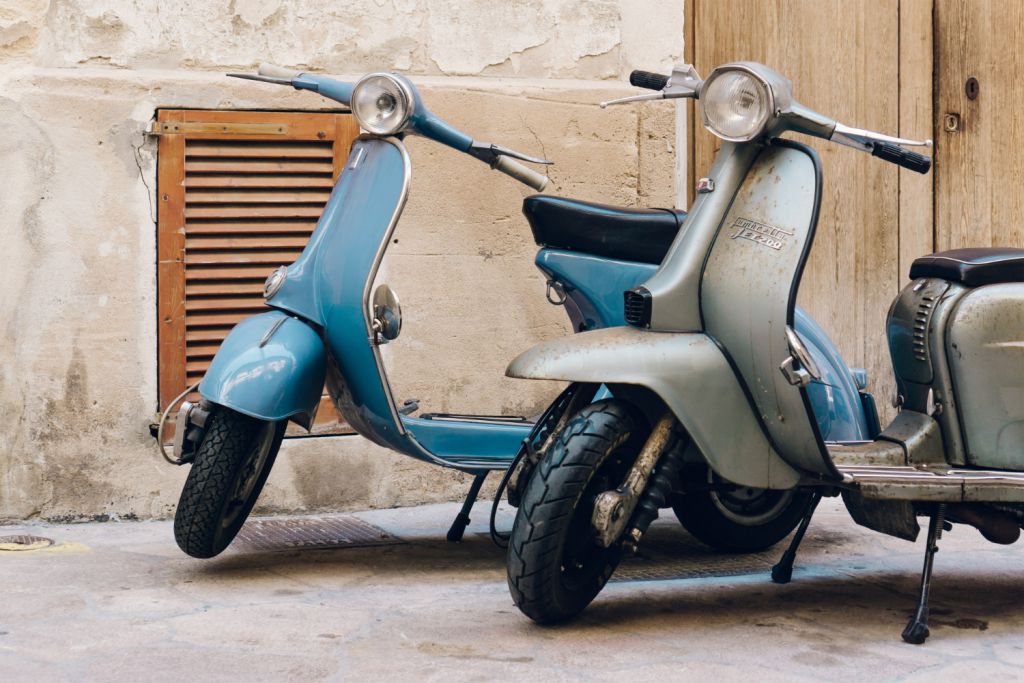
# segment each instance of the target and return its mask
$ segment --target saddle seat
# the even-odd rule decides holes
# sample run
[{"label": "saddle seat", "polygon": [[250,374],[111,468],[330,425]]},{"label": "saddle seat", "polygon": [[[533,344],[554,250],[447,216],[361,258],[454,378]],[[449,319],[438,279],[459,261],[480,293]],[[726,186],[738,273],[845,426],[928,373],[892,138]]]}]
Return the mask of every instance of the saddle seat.
[{"label": "saddle seat", "polygon": [[668,209],[632,209],[545,195],[534,195],[524,199],[523,212],[529,223],[537,244],[544,247],[570,250],[610,258],[655,264],[660,264],[675,238],[686,215],[684,211]]},{"label": "saddle seat", "polygon": [[1001,247],[990,248],[965,248],[936,253],[916,259],[912,264],[910,272],[910,279],[933,277],[959,283],[969,287],[975,287],[992,284],[1024,282],[1024,249]]}]

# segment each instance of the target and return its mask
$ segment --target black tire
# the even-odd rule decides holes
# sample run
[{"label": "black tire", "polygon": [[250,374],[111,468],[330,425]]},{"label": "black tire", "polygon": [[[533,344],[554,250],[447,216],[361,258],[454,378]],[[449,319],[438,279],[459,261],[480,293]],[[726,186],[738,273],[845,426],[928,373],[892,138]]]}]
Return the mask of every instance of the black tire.
[{"label": "black tire", "polygon": [[263,488],[277,455],[287,422],[265,422],[222,407],[214,410],[208,418],[206,430],[180,497],[174,520],[174,533],[177,544],[187,554],[196,558],[211,558],[222,552],[232,541],[244,523]]},{"label": "black tire", "polygon": [[522,612],[535,621],[546,624],[561,622],[576,616],[598,595],[619,563],[622,553],[621,542],[606,549],[599,546],[591,529],[591,519],[595,497],[601,492],[615,488],[621,483],[640,450],[648,431],[626,402],[609,398],[584,407],[556,436],[525,487],[510,539],[507,558],[507,580],[514,602]]},{"label": "black tire", "polygon": [[769,548],[788,536],[799,523],[806,509],[811,494],[805,491],[791,490],[784,491],[735,486],[729,488],[725,482],[702,467],[686,473],[693,483],[705,486],[709,483],[727,486],[719,491],[696,491],[676,495],[673,500],[673,509],[682,526],[701,542],[719,551],[735,553],[757,552]]}]

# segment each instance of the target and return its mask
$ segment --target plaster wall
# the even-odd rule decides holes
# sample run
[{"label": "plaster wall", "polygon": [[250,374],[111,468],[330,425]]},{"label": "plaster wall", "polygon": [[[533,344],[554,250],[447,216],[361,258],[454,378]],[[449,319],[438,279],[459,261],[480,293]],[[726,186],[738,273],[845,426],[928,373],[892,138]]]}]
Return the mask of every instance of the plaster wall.
[{"label": "plaster wall", "polygon": [[[379,0],[368,2],[229,0],[140,3],[128,0],[0,0],[0,235],[4,258],[0,317],[0,519],[165,517],[171,514],[186,473],[160,461],[146,430],[156,409],[155,224],[156,140],[143,134],[157,107],[319,109],[330,104],[310,93],[223,78],[225,70],[250,69],[263,60],[355,78],[368,70],[392,69],[411,74],[433,110],[475,136],[555,159],[550,192],[623,205],[671,206],[674,202],[675,112],[669,104],[599,110],[593,103],[629,92],[625,77],[632,68],[668,69],[682,52],[682,3],[544,0],[492,3],[481,0]],[[397,399],[418,397],[426,410],[529,414],[540,410],[558,387],[504,379],[506,361],[535,342],[569,333],[563,312],[544,301],[544,281],[531,265],[535,249],[519,209],[528,190],[462,155],[420,139],[409,142],[414,169],[412,196],[381,274],[402,296],[407,326],[386,354]],[[288,440],[259,505],[265,511],[349,509],[456,499],[464,493],[466,477],[390,454],[354,436]]]}]

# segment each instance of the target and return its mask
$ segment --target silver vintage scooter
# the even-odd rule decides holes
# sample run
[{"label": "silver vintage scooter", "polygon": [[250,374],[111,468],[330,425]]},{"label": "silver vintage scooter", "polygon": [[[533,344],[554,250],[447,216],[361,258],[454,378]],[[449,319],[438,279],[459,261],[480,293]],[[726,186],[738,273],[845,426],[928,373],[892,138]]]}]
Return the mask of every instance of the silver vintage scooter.
[{"label": "silver vintage scooter", "polygon": [[941,533],[955,522],[976,526],[989,541],[1008,544],[1018,539],[1024,514],[1024,249],[964,249],[928,255],[913,262],[909,283],[891,306],[886,326],[901,411],[874,441],[825,443],[812,413],[806,388],[821,372],[794,327],[795,297],[817,226],[822,180],[819,158],[810,147],[779,137],[790,131],[836,142],[924,174],[931,160],[901,146],[931,145],[847,127],[794,101],[791,81],[759,63],[721,65],[702,81],[691,67],[679,68],[669,77],[642,72],[630,80],[659,92],[622,100],[697,97],[704,127],[724,141],[708,176],[699,182],[697,201],[659,269],[644,284],[624,292],[626,326],[586,332],[533,347],[510,363],[508,376],[606,385],[614,396],[563,415],[522,494],[508,552],[508,583],[517,606],[542,624],[568,619],[581,612],[605,585],[625,549],[635,548],[662,506],[686,485],[679,473],[696,461],[732,485],[811,492],[804,518],[772,576],[779,584],[790,580],[795,553],[821,495],[841,494],[855,522],[874,530],[913,541],[919,533],[917,515],[930,518],[918,609],[901,636],[916,645],[928,637],[928,594],[933,558]]}]

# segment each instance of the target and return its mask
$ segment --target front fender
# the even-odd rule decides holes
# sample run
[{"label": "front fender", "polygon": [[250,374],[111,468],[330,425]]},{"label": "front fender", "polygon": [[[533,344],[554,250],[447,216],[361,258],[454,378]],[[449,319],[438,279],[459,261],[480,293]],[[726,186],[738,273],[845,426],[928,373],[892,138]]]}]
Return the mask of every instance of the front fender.
[{"label": "front fender", "polygon": [[763,488],[788,489],[800,482],[800,474],[775,452],[749,400],[724,354],[710,337],[701,333],[667,333],[646,331],[631,327],[615,327],[585,332],[536,345],[512,361],[505,373],[511,377],[645,386],[657,394],[674,413],[713,470],[725,479],[741,485]]},{"label": "front fender", "polygon": [[271,311],[245,319],[234,327],[217,352],[199,387],[200,394],[209,401],[262,420],[275,421],[291,419],[309,430],[315,416],[323,391],[326,368],[326,352],[322,339],[314,329],[305,323],[280,311]]}]

